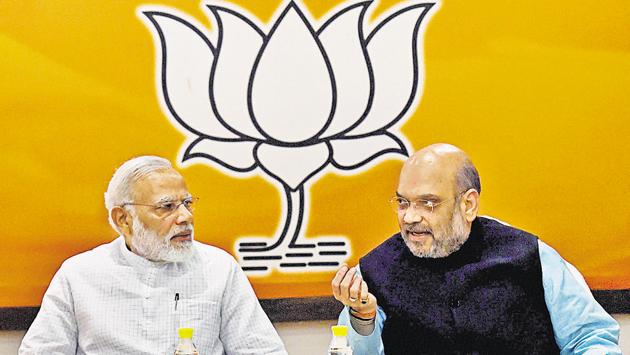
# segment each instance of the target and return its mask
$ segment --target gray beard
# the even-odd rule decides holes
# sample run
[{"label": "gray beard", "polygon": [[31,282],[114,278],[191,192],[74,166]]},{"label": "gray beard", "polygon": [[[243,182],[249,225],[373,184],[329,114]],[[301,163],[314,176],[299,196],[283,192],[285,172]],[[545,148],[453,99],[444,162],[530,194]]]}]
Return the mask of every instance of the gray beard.
[{"label": "gray beard", "polygon": [[409,240],[405,232],[401,232],[402,237],[409,250],[414,256],[424,258],[440,258],[445,257],[459,250],[466,241],[469,235],[462,215],[459,209],[455,208],[451,217],[450,224],[440,230],[432,229],[433,237],[433,243],[428,251],[423,250],[422,245]]},{"label": "gray beard", "polygon": [[134,233],[131,239],[130,247],[133,252],[151,261],[166,262],[182,262],[187,260],[192,256],[193,250],[193,245],[192,240],[180,243],[176,246],[170,243],[171,236],[186,231],[191,231],[191,239],[194,239],[194,233],[192,225],[179,226],[175,224],[166,235],[161,237],[154,232],[147,229],[145,225],[140,221],[134,213],[132,213],[133,221],[132,228]]}]

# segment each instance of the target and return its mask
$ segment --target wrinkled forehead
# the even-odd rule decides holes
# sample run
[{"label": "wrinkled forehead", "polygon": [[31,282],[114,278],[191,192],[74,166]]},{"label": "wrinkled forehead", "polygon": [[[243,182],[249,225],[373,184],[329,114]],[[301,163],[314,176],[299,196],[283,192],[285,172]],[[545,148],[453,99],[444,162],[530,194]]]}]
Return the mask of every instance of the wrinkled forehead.
[{"label": "wrinkled forehead", "polygon": [[404,197],[411,198],[419,198],[425,196],[434,195],[445,198],[455,194],[455,188],[457,168],[457,164],[453,161],[430,155],[427,156],[410,158],[404,165],[401,171],[397,192]]},{"label": "wrinkled forehead", "polygon": [[131,186],[131,190],[134,200],[144,203],[151,203],[169,199],[180,199],[190,196],[184,179],[177,171],[171,168],[166,168],[154,171],[139,179]]}]

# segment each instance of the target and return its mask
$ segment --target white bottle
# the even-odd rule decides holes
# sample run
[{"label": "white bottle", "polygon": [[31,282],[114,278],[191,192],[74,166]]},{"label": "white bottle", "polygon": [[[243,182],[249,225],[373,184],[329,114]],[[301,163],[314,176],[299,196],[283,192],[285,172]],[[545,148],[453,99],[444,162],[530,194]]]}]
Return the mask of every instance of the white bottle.
[{"label": "white bottle", "polygon": [[347,341],[347,326],[341,326],[337,325],[332,327],[332,331],[333,337],[331,341],[329,346],[328,355],[352,355],[352,350]]},{"label": "white bottle", "polygon": [[198,351],[192,341],[193,332],[193,328],[179,328],[178,332],[179,334],[179,342],[175,351],[174,355],[199,355]]}]

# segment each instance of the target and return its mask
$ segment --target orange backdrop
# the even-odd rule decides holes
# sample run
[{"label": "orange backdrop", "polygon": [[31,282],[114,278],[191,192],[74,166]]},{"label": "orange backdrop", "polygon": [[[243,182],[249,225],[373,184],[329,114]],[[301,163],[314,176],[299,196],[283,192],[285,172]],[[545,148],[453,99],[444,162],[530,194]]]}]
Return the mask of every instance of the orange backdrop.
[{"label": "orange backdrop", "polygon": [[[601,4],[563,0],[547,2],[463,1],[445,0],[428,24],[425,40],[426,79],[421,104],[401,129],[415,148],[436,142],[452,142],[470,153],[481,174],[483,188],[481,213],[492,215],[540,236],[582,271],[591,287],[599,289],[630,288],[630,154],[630,102],[630,2],[610,1]],[[0,2],[0,128],[6,135],[0,144],[2,182],[0,186],[2,245],[0,252],[0,306],[37,306],[52,276],[65,258],[114,239],[103,204],[103,193],[114,168],[132,156],[157,153],[174,161],[185,137],[171,125],[161,109],[155,87],[155,49],[151,34],[135,13],[142,1],[29,1],[7,0]],[[345,176],[329,173],[312,185],[310,220],[306,235],[344,234],[352,241],[351,264],[398,228],[386,201],[396,188],[400,159],[382,163],[359,175]],[[234,178],[202,164],[181,169],[192,192],[202,198],[196,214],[196,238],[233,252],[234,239],[244,235],[272,235],[280,222],[280,192],[262,177]],[[332,273],[292,274],[273,273],[269,276],[250,278],[260,298],[328,295]],[[172,6],[210,27],[210,22],[198,1],[159,0],[153,4]],[[277,1],[240,1],[233,1],[267,22],[281,4]],[[315,18],[321,17],[339,2],[310,0],[305,3]],[[376,16],[394,3],[384,0],[377,5]]]}]

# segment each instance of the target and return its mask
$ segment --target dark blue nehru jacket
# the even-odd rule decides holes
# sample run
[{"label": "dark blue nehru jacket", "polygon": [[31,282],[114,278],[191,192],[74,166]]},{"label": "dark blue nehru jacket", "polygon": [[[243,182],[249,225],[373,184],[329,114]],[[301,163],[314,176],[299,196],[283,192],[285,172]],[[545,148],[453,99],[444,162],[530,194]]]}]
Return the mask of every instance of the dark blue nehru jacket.
[{"label": "dark blue nehru jacket", "polygon": [[412,255],[399,234],[394,235],[360,260],[361,272],[370,289],[387,315],[382,335],[385,351],[387,355],[421,354],[558,354],[559,350],[555,342],[550,318],[545,302],[537,238],[531,234],[480,216],[473,222],[470,236],[460,250],[444,258],[419,258]]}]

